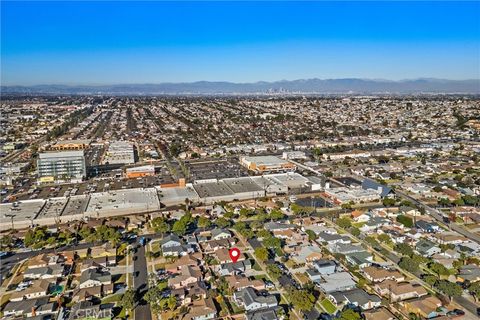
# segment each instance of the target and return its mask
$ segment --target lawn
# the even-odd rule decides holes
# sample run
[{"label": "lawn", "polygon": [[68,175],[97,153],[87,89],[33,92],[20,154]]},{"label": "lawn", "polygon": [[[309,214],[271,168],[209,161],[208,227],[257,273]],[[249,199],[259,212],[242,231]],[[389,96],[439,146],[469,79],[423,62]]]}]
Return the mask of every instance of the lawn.
[{"label": "lawn", "polygon": [[108,303],[119,302],[121,300],[122,294],[113,294],[108,296],[104,298],[103,298],[101,302],[104,304],[104,303]]},{"label": "lawn", "polygon": [[330,314],[334,314],[335,313],[337,309],[331,301],[326,298],[320,303],[323,308]]},{"label": "lawn", "polygon": [[263,274],[259,275],[255,275],[254,278],[258,280],[266,280],[267,278],[267,276]]},{"label": "lawn", "polygon": [[118,283],[125,283],[126,281],[126,274],[122,274],[113,282]]},{"label": "lawn", "polygon": [[303,285],[309,282],[309,279],[305,274],[301,273],[295,273],[295,275],[298,279],[302,285]]}]

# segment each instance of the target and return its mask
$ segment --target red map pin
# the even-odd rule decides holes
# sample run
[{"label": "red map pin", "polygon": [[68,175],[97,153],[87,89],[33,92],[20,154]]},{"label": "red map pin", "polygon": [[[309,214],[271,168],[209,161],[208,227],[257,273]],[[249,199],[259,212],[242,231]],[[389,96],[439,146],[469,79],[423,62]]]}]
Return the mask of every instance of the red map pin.
[{"label": "red map pin", "polygon": [[231,259],[234,263],[236,263],[240,256],[240,250],[237,248],[233,248],[229,250],[229,255]]}]

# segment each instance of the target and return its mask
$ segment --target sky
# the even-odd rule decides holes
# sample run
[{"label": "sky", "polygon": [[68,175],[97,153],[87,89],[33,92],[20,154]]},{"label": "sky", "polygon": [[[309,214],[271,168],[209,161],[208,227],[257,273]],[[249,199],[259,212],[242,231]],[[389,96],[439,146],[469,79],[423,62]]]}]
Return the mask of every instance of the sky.
[{"label": "sky", "polygon": [[423,78],[462,79],[480,79],[480,2],[378,2],[227,2],[96,2],[86,1],[26,2],[1,0],[1,85],[68,84],[99,84],[213,81],[250,82],[321,78],[360,78],[397,80]]}]

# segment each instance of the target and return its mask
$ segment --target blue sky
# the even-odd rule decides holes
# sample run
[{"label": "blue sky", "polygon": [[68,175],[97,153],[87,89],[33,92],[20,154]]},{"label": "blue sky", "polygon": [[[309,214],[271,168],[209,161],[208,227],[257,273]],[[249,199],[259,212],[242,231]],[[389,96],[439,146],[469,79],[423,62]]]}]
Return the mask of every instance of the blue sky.
[{"label": "blue sky", "polygon": [[342,78],[351,77],[398,80],[425,77],[453,79],[480,79],[480,2],[259,2],[78,2],[1,2],[1,80],[3,85],[22,84],[93,84],[187,82],[200,80],[245,82],[308,78]]}]

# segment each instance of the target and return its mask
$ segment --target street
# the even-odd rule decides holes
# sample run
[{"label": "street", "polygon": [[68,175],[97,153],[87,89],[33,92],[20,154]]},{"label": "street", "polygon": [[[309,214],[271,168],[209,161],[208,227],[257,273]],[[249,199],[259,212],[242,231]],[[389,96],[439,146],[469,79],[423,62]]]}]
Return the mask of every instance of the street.
[{"label": "street", "polygon": [[133,277],[134,289],[136,292],[139,302],[134,311],[134,318],[138,320],[148,320],[152,319],[150,305],[143,300],[143,296],[148,289],[148,277],[147,264],[145,254],[145,247],[139,244],[139,240],[133,245],[137,247],[135,254],[134,252],[133,261],[134,266],[133,271]]}]

